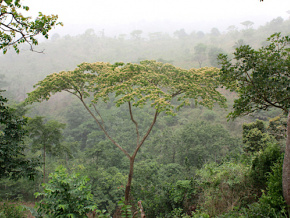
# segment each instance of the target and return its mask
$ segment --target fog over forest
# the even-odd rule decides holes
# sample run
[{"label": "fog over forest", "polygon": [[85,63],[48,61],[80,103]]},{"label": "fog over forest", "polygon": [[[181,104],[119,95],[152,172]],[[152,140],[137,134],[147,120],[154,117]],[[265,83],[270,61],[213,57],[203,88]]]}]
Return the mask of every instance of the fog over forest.
[{"label": "fog over forest", "polygon": [[[290,0],[190,0],[87,0],[83,1],[53,0],[48,1],[32,0],[22,0],[31,9],[22,13],[35,18],[40,10],[44,15],[57,14],[60,24],[48,31],[48,39],[38,36],[39,43],[32,46],[23,42],[16,47],[6,46],[0,56],[0,216],[19,213],[19,218],[34,214],[40,217],[63,215],[79,217],[129,217],[173,218],[289,217],[290,193],[288,203],[282,188],[283,157],[290,145],[286,146],[287,139],[287,111],[290,105],[289,49],[290,43]],[[290,133],[290,118],[288,128]]]},{"label": "fog over forest", "polygon": [[87,0],[80,4],[73,1],[61,1],[53,0],[49,1],[28,0],[30,9],[29,13],[36,16],[39,10],[47,14],[58,14],[59,20],[64,23],[64,27],[52,30],[52,34],[56,32],[63,36],[68,34],[73,35],[81,34],[87,29],[92,28],[97,33],[104,30],[106,35],[112,37],[122,34],[128,34],[132,31],[138,29],[142,30],[146,34],[150,32],[165,32],[170,34],[179,29],[184,29],[188,33],[195,31],[202,31],[208,33],[213,28],[217,28],[222,32],[227,31],[229,26],[234,25],[239,29],[243,28],[242,22],[250,20],[254,23],[253,27],[256,28],[275,18],[280,17],[287,19],[290,15],[286,13],[290,8],[290,3],[286,0],[281,0],[277,1],[271,0],[261,2],[258,0],[221,0],[217,1],[207,0],[202,1],[192,0],[183,0],[179,1],[171,0],[136,0],[129,0],[119,1],[115,0],[101,1]]}]

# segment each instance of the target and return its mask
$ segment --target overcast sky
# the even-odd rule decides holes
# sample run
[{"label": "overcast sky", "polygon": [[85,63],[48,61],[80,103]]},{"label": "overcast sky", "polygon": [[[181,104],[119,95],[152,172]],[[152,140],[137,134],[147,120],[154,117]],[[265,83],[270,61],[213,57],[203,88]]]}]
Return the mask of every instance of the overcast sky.
[{"label": "overcast sky", "polygon": [[24,0],[22,3],[30,7],[30,14],[36,15],[38,11],[48,14],[58,14],[59,20],[64,23],[64,27],[58,27],[52,32],[59,32],[61,35],[72,34],[70,35],[81,34],[88,28],[93,28],[96,32],[104,30],[107,35],[128,34],[135,29],[140,29],[151,32],[164,31],[172,31],[183,28],[189,33],[193,31],[203,31],[208,32],[211,28],[216,27],[221,31],[225,31],[229,25],[235,25],[242,29],[240,23],[247,20],[255,22],[255,28],[266,23],[279,16],[287,20],[290,15],[286,13],[290,8],[290,0],[265,0],[261,3],[260,0],[84,0],[80,1],[74,0]]}]

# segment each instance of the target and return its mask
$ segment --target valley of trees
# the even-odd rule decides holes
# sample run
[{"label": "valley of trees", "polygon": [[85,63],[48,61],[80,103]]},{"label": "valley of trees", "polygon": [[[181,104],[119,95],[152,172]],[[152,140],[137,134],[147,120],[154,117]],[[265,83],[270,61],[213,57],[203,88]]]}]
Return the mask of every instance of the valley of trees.
[{"label": "valley of trees", "polygon": [[[0,217],[26,217],[29,212],[35,217],[98,217],[227,217],[289,217],[289,197],[287,180],[289,172],[290,148],[284,146],[290,143],[286,133],[290,99],[290,64],[289,51],[290,18],[286,20],[279,17],[254,30],[251,21],[242,22],[243,30],[231,25],[224,33],[213,27],[209,34],[197,30],[187,34],[184,29],[176,30],[173,35],[159,32],[145,34],[140,30],[113,37],[106,36],[105,32],[96,32],[92,28],[77,36],[53,34],[43,41],[30,44],[23,42],[14,47],[7,42],[3,47],[5,54],[0,54],[0,141]],[[47,22],[48,27],[56,24],[57,16]],[[36,49],[42,53],[29,51],[37,43]],[[29,205],[24,212],[21,205]]]}]

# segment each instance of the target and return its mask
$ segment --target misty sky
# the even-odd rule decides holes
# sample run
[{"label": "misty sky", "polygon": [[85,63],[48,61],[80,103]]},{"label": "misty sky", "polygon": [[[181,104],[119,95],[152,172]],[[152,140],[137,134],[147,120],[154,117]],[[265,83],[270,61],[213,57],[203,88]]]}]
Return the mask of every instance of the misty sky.
[{"label": "misty sky", "polygon": [[52,32],[59,32],[61,35],[72,34],[70,35],[81,34],[88,28],[93,28],[96,32],[104,30],[105,34],[114,35],[125,33],[128,34],[135,29],[141,29],[148,32],[172,32],[178,29],[184,28],[189,33],[193,31],[203,31],[208,32],[211,28],[216,27],[221,31],[225,31],[229,25],[235,25],[242,29],[240,23],[247,20],[255,22],[255,28],[266,23],[279,16],[287,20],[290,15],[286,13],[290,8],[290,0],[264,0],[264,3],[259,0],[85,0],[81,1],[73,0],[25,0],[22,2],[30,7],[30,14],[35,16],[39,10],[46,14],[59,14],[59,20],[64,23],[64,27],[58,27]]}]

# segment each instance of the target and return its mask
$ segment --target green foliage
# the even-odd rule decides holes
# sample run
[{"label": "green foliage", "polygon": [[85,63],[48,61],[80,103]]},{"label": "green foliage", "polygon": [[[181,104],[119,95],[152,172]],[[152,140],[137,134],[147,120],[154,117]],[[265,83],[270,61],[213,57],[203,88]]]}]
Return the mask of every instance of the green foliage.
[{"label": "green foliage", "polygon": [[252,195],[250,185],[247,180],[247,172],[249,171],[249,167],[239,163],[230,162],[226,162],[218,166],[216,163],[211,163],[207,164],[201,169],[196,172],[197,181],[200,188],[201,193],[199,196],[199,204],[203,211],[207,213],[211,216],[221,215],[222,213],[230,211],[239,206],[244,202],[241,201],[245,200]]},{"label": "green foliage", "polygon": [[45,15],[40,12],[38,16],[35,20],[32,20],[31,17],[26,17],[21,14],[20,10],[29,11],[29,7],[21,4],[20,0],[1,0],[0,21],[0,50],[3,50],[4,55],[7,51],[8,47],[13,46],[17,54],[19,51],[18,45],[22,43],[26,43],[30,45],[31,50],[33,50],[33,45],[38,45],[37,35],[42,35],[46,38],[48,38],[48,33],[54,26],[58,25],[62,25],[62,23],[57,23],[58,15],[53,15],[49,16]]},{"label": "green foliage", "polygon": [[[74,71],[70,71],[51,74],[35,85],[36,89],[32,92],[28,94],[30,96],[25,100],[30,103],[48,100],[52,94],[63,91],[67,91],[75,95],[82,100],[90,96],[89,92],[94,91],[94,96],[93,103],[97,102],[101,99],[107,102],[111,93],[115,93],[116,98],[115,102],[117,107],[125,103],[132,102],[132,106],[139,107],[143,107],[147,102],[151,102],[151,106],[155,108],[158,113],[163,112],[173,115],[175,115],[174,107],[177,110],[184,106],[189,104],[189,99],[194,99],[196,104],[200,104],[212,108],[215,102],[219,103],[221,106],[225,106],[225,99],[216,89],[218,85],[216,78],[218,71],[216,68],[206,68],[186,70],[174,66],[170,64],[166,64],[154,61],[143,61],[139,64],[131,64],[115,63],[114,65],[107,63],[84,63],[80,65]],[[171,103],[172,99],[178,95],[179,104],[175,106]]]},{"label": "green foliage", "polygon": [[272,167],[271,165],[271,171],[267,176],[267,187],[266,192],[264,192],[262,196],[259,200],[259,202],[263,205],[270,205],[270,206],[276,213],[280,214],[286,214],[287,212],[286,207],[286,203],[283,197],[282,184],[282,170],[283,162],[281,157]]},{"label": "green foliage", "polygon": [[16,201],[35,201],[34,192],[39,191],[40,178],[40,174],[36,174],[33,181],[29,179],[24,177],[17,180],[12,180],[9,178],[1,179],[0,182],[0,199],[4,199]]},{"label": "green foliage", "polygon": [[266,175],[266,181],[267,187],[258,201],[240,209],[234,211],[226,214],[220,217],[247,217],[252,218],[261,217],[265,218],[288,217],[286,208],[286,204],[283,197],[282,190],[282,168],[283,162],[281,157],[271,168],[271,172]]},{"label": "green foliage", "polygon": [[118,168],[114,167],[105,168],[101,167],[96,168],[93,164],[88,164],[91,165],[86,168],[85,175],[88,175],[90,178],[93,197],[94,195],[94,200],[98,206],[99,209],[105,210],[112,214],[115,210],[118,202],[124,194],[124,185],[126,182],[126,174],[124,173],[122,174]]},{"label": "green foliage", "polygon": [[194,181],[185,179],[184,171],[184,167],[176,163],[174,163],[163,165],[158,164],[156,161],[151,160],[148,160],[136,163],[135,172],[135,179],[133,182],[132,193],[135,198],[139,199],[143,199],[142,205],[143,205],[147,217],[171,217],[170,214],[172,210],[177,209],[175,210],[181,209],[183,212],[188,210],[191,205],[195,192],[195,185]]},{"label": "green foliage", "polygon": [[32,152],[38,151],[39,150],[43,150],[43,179],[45,183],[45,181],[46,169],[45,171],[46,163],[46,154],[60,155],[65,152],[66,149],[62,146],[62,142],[61,144],[63,138],[62,134],[62,130],[65,128],[65,124],[59,122],[54,120],[50,120],[46,122],[45,121],[44,122],[43,117],[36,116],[38,117],[28,119],[27,130],[29,131],[30,145]]},{"label": "green foliage", "polygon": [[124,198],[118,202],[118,206],[120,207],[121,213],[121,217],[127,218],[132,217],[132,209],[131,211],[132,205],[125,204],[125,198]]},{"label": "green foliage", "polygon": [[196,121],[188,124],[182,128],[181,133],[182,142],[183,146],[179,146],[178,150],[178,154],[183,162],[187,159],[189,165],[199,168],[205,163],[209,161],[221,161],[225,157],[234,151],[236,152],[240,142],[236,139],[230,136],[230,133],[222,126],[217,124],[213,125],[207,122],[203,121]]},{"label": "green foliage", "polygon": [[244,145],[243,150],[247,153],[254,153],[260,151],[260,150],[265,148],[270,142],[274,142],[275,140],[270,135],[265,132],[266,130],[265,126],[263,122],[259,120],[255,120],[257,121],[252,123],[247,124],[243,124],[243,141]]},{"label": "green foliage", "polygon": [[55,173],[50,174],[50,178],[49,182],[43,185],[44,189],[43,193],[35,193],[36,197],[42,196],[42,200],[36,205],[38,208],[38,213],[47,215],[50,217],[86,217],[86,214],[96,209],[96,205],[94,205],[93,200],[93,196],[91,193],[91,187],[87,185],[89,179],[86,177],[80,177],[79,174],[69,174],[63,166],[59,166],[55,171]]},{"label": "green foliage", "polygon": [[268,40],[270,44],[257,50],[253,49],[248,45],[244,45],[237,48],[234,54],[233,63],[228,59],[227,55],[219,55],[219,62],[222,67],[220,73],[221,83],[228,89],[238,92],[238,99],[235,100],[234,106],[234,111],[228,115],[233,118],[259,110],[265,110],[271,107],[276,107],[282,109],[286,114],[290,106],[290,100],[289,96],[290,86],[289,88],[290,80],[289,70],[290,60],[290,48],[289,50],[290,38],[287,36],[283,36],[279,33],[274,33]]},{"label": "green foliage", "polygon": [[36,172],[35,168],[39,165],[38,160],[34,159],[29,159],[26,157],[24,152],[25,148],[23,141],[26,131],[24,128],[27,122],[26,118],[20,117],[16,115],[13,109],[4,105],[9,101],[0,94],[0,178],[9,177],[16,179],[26,175],[32,179]]},{"label": "green foliage", "polygon": [[188,207],[193,204],[193,200],[197,194],[197,190],[196,185],[194,180],[179,180],[174,183],[173,183],[169,186],[168,195],[168,199],[170,203],[172,208],[175,209],[179,208],[182,209],[183,213],[190,208]]},{"label": "green foliage", "polygon": [[[198,104],[211,108],[217,103],[222,107],[226,107],[225,103],[226,99],[219,93],[217,80],[218,68],[206,68],[185,70],[169,64],[146,60],[139,63],[141,64],[123,63],[116,63],[114,64],[98,62],[90,64],[88,63],[82,63],[75,70],[51,74],[35,85],[36,89],[27,95],[26,103],[40,102],[44,100],[48,100],[52,94],[59,92],[66,91],[74,95],[78,98],[100,128],[111,142],[123,152],[130,161],[130,169],[128,177],[128,182],[126,186],[125,195],[126,202],[128,203],[131,186],[135,158],[139,150],[149,135],[156,122],[158,115],[163,112],[170,115],[176,115],[176,111],[190,103],[191,98]],[[125,104],[128,105],[129,120],[131,120],[136,133],[136,146],[133,150],[133,155],[130,154],[130,150],[117,143],[107,131],[102,117],[98,111],[96,105],[99,101],[108,102],[114,94],[116,107],[120,107]],[[149,104],[154,111],[153,118],[146,131],[141,136],[138,123],[133,117],[132,107],[142,108]],[[90,99],[90,108],[86,101],[93,94],[93,98]],[[177,103],[172,103],[176,96]]]},{"label": "green foliage", "polygon": [[252,180],[253,184],[258,190],[263,189],[265,189],[268,174],[271,170],[271,167],[280,159],[282,155],[280,146],[276,144],[269,144],[266,148],[255,155],[253,160],[250,172],[250,177]]},{"label": "green foliage", "polygon": [[59,122],[54,120],[50,120],[46,122],[43,117],[36,116],[38,117],[31,118],[28,120],[27,129],[29,132],[29,136],[32,141],[31,143],[32,151],[34,151],[45,148],[45,152],[51,153],[55,155],[60,153],[62,152],[61,145],[62,135],[62,131],[65,127],[65,124]]},{"label": "green foliage", "polygon": [[286,130],[287,122],[286,118],[281,117],[280,115],[269,120],[269,125],[267,129],[270,135],[274,136],[277,141],[282,141],[282,143],[284,138],[285,140],[286,135]]}]

